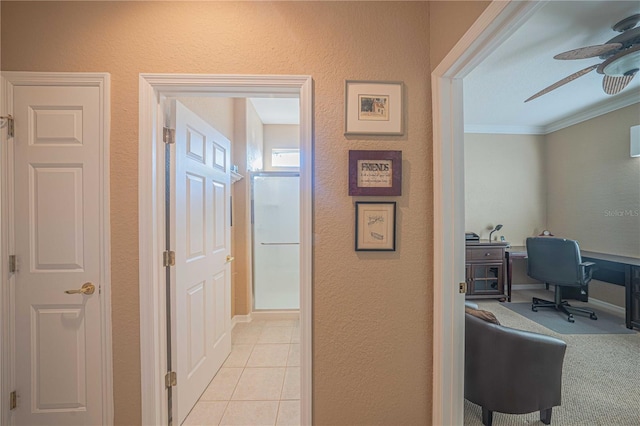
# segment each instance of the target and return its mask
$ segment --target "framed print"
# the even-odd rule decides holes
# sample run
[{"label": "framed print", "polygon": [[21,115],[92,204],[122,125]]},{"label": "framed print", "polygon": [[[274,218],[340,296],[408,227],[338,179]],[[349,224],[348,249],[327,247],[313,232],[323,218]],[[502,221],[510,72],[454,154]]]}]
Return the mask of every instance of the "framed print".
[{"label": "framed print", "polygon": [[355,251],[395,251],[396,206],[396,202],[356,202],[356,228]]},{"label": "framed print", "polygon": [[397,196],[401,195],[402,162],[402,151],[349,150],[349,196]]},{"label": "framed print", "polygon": [[386,135],[404,135],[403,105],[403,82],[383,82],[347,80],[345,91],[345,135],[355,134]]}]

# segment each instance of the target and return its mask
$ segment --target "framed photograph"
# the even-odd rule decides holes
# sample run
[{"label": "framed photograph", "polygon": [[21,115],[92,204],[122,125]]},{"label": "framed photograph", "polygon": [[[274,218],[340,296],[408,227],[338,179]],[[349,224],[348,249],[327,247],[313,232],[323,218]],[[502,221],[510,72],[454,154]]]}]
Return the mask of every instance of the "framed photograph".
[{"label": "framed photograph", "polygon": [[355,251],[395,251],[396,206],[396,202],[356,202],[356,230]]},{"label": "framed photograph", "polygon": [[372,135],[404,135],[403,107],[403,82],[383,82],[347,80],[345,91],[345,135],[367,134]]},{"label": "framed photograph", "polygon": [[402,151],[394,151],[355,150],[349,150],[349,195],[354,196],[397,196],[401,195],[402,162]]}]

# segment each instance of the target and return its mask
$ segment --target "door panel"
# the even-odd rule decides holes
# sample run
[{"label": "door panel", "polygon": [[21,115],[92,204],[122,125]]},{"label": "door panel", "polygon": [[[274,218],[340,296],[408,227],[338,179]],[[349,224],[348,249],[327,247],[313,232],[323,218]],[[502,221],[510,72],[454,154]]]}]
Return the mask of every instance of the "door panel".
[{"label": "door panel", "polygon": [[[18,425],[85,425],[102,423],[102,355],[100,287],[100,210],[102,194],[100,190],[100,93],[97,87],[16,86],[14,90],[15,140],[15,248],[20,267],[16,275],[15,344],[17,408],[14,415],[14,423]],[[96,289],[94,294],[66,294],[65,290],[79,289],[86,282],[92,282]]]},{"label": "door panel", "polygon": [[171,239],[175,245],[176,258],[174,296],[176,335],[171,350],[172,358],[177,360],[177,380],[175,410],[178,424],[182,423],[230,352],[231,347],[230,324],[230,266],[226,259],[230,252],[230,218],[229,214],[230,180],[230,143],[224,136],[177,101],[173,101],[176,135],[175,176],[171,178],[175,184],[175,193],[171,197],[174,203],[175,217],[171,218]]}]

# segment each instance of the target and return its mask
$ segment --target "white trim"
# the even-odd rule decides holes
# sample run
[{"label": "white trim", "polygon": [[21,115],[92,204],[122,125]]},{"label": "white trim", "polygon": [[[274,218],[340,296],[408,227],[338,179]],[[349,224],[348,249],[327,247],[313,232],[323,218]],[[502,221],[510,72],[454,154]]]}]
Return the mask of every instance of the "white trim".
[{"label": "white trim", "polygon": [[432,91],[434,170],[434,284],[433,386],[432,424],[437,425],[463,424],[464,321],[463,314],[464,296],[458,293],[456,283],[464,280],[464,220],[463,119],[463,102],[462,79],[498,45],[507,38],[530,14],[545,2],[501,1],[492,2],[433,72],[431,77]]},{"label": "white trim", "polygon": [[512,293],[513,291],[522,290],[538,290],[543,289],[545,288],[545,284],[541,283],[538,284],[534,283],[531,283],[527,284],[512,284]]},{"label": "white trim", "polygon": [[[102,148],[100,155],[100,189],[102,197],[100,199],[100,254],[102,269],[100,273],[101,290],[100,309],[102,342],[101,349],[103,363],[101,368],[102,386],[103,424],[113,424],[114,415],[113,398],[112,330],[111,319],[110,199],[110,81],[110,73],[52,73],[30,72],[2,72],[5,97],[4,111],[11,112],[13,101],[13,87],[18,86],[83,86],[98,87],[100,94],[100,144]],[[14,372],[13,363],[9,348],[4,347],[2,370],[2,401],[7,401],[9,396],[5,394],[15,382],[12,372],[7,385],[7,365]],[[2,201],[3,214],[13,209],[12,192],[8,186],[13,185],[12,168],[2,175],[2,187],[7,191]],[[13,217],[9,214],[3,222],[3,227],[8,226],[11,231],[3,232],[2,250],[3,264],[13,246]],[[13,290],[7,296],[5,288],[13,288],[14,277],[6,279],[3,274],[2,285],[3,291],[2,304],[11,303],[11,311],[7,315],[13,315]],[[14,332],[11,330],[9,338],[10,345],[14,347],[15,339]],[[11,165],[13,160],[3,155],[2,161],[8,161]],[[4,425],[5,418],[0,416],[0,420]],[[13,156],[11,146],[9,155]],[[6,313],[3,321],[6,325]],[[7,312],[4,305],[3,312]]]},{"label": "white trim", "polygon": [[236,325],[236,324],[243,323],[250,323],[252,320],[251,315],[236,315],[232,317],[231,326],[232,330]]},{"label": "white trim", "polygon": [[589,297],[588,303],[595,306],[619,315],[624,319],[626,314],[625,308],[597,299]]},{"label": "white trim", "polygon": [[250,314],[252,320],[300,320],[300,311],[255,311]]},{"label": "white trim", "polygon": [[166,366],[165,311],[164,273],[160,262],[164,232],[164,216],[163,203],[164,179],[160,165],[164,164],[164,149],[157,149],[160,143],[157,139],[160,118],[159,101],[161,97],[189,93],[225,95],[239,97],[248,97],[264,94],[297,95],[300,99],[301,165],[300,175],[301,195],[301,300],[300,308],[301,337],[301,423],[310,426],[312,417],[312,315],[312,159],[313,141],[312,136],[313,114],[312,79],[308,76],[265,76],[170,74],[141,74],[139,80],[140,109],[139,138],[139,221],[140,320],[142,425],[167,424],[167,399],[163,380]]},{"label": "white trim", "polygon": [[545,126],[505,125],[481,125],[465,124],[464,129],[464,133],[477,134],[514,134],[537,135],[543,135],[547,133]]},{"label": "white trim", "polygon": [[570,116],[554,122],[546,126],[545,131],[545,135],[565,128],[617,110],[637,103],[639,102],[638,91],[631,90],[624,94],[616,97],[610,101],[609,100],[586,109]]},{"label": "white trim", "polygon": [[544,135],[552,133],[574,125],[637,103],[638,103],[638,95],[636,91],[629,91],[624,94],[590,107],[566,117],[542,126],[510,125],[499,125],[465,124],[464,129],[465,133],[489,134],[513,134]]}]

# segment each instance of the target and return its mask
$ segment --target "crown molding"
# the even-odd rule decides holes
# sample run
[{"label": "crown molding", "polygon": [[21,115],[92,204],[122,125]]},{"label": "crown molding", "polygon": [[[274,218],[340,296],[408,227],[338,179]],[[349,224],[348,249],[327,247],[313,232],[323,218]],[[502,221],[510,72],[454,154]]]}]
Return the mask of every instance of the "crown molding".
[{"label": "crown molding", "polygon": [[631,90],[631,91],[607,101],[594,105],[560,120],[556,121],[545,126],[545,134],[551,133],[608,113],[640,102],[640,93],[636,90]]},{"label": "crown molding", "polygon": [[530,126],[508,125],[475,125],[471,124],[464,126],[464,133],[493,134],[515,134],[538,135],[545,134],[546,130],[546,126]]},{"label": "crown molding", "polygon": [[464,133],[493,134],[515,134],[546,135],[594,118],[640,102],[640,92],[633,90],[622,95],[606,101],[584,109],[576,113],[543,126],[497,125],[465,124],[464,129]]}]

